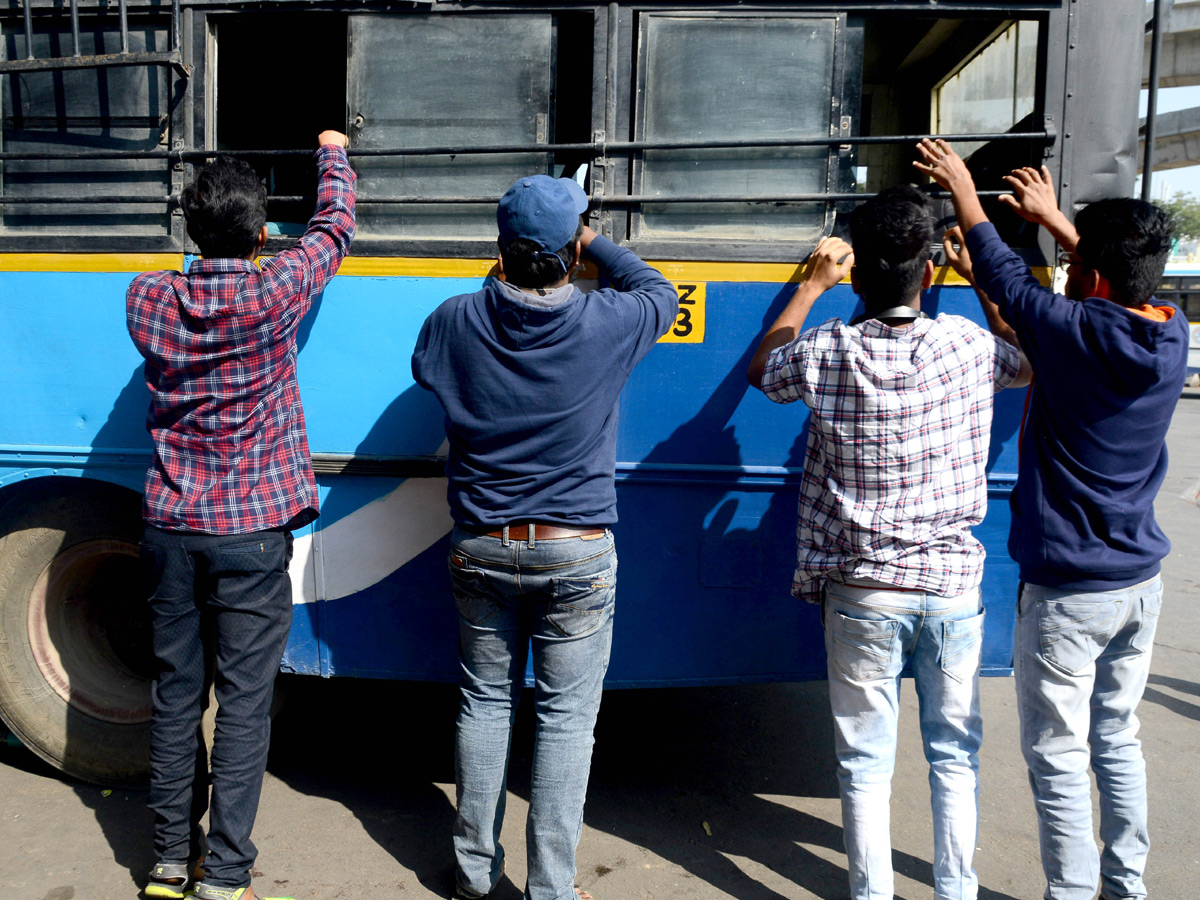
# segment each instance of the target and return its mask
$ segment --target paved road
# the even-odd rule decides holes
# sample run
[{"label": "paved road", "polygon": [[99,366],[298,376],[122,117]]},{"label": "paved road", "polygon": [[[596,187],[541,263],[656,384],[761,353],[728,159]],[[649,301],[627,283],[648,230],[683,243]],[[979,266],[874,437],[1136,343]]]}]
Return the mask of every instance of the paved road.
[{"label": "paved road", "polygon": [[[837,900],[845,895],[845,868],[825,684],[812,684],[617,692],[607,695],[601,717],[577,881],[599,900],[717,900]],[[255,839],[260,849],[257,891],[307,900],[444,897],[450,882],[449,830],[452,822],[454,689],[440,686],[302,679],[292,680],[288,704],[279,718]],[[1180,402],[1170,437],[1171,467],[1157,506],[1159,518],[1175,544],[1164,566],[1167,596],[1142,716],[1142,734],[1151,772],[1152,848],[1148,883],[1155,900],[1190,897],[1200,862],[1196,823],[1200,815],[1200,550],[1200,508],[1180,497],[1200,486],[1200,390]],[[104,900],[133,897],[150,864],[150,821],[141,792],[103,791],[63,780],[21,748],[0,748],[0,900]],[[985,743],[983,753],[982,817],[977,865],[982,881],[981,900],[1036,900],[1041,894],[1034,816],[1018,747],[1013,682],[997,677],[984,680]],[[931,897],[931,839],[927,781],[916,728],[915,695],[906,682],[892,815],[898,897],[910,900]],[[529,741],[517,742],[504,840],[509,870],[495,900],[518,900],[524,881],[523,824],[528,788]]]}]

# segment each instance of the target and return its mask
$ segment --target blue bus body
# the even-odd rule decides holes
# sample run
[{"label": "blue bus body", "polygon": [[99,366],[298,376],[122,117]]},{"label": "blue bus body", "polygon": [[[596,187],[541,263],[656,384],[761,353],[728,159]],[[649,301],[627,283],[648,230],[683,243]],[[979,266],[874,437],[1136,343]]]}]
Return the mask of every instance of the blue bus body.
[{"label": "blue bus body", "polygon": [[[743,372],[760,333],[795,287],[789,282],[675,280],[704,287],[703,342],[659,344],[636,370],[621,399],[618,450],[620,613],[608,685],[629,686],[792,680],[824,676],[819,610],[791,598],[797,488],[804,452],[808,410],[801,404],[778,406],[747,386]],[[308,675],[457,680],[456,625],[445,566],[450,526],[443,478],[386,474],[320,475],[322,517],[297,533],[293,572],[296,612],[283,668]],[[0,488],[45,474],[99,479],[139,492],[151,451],[144,425],[148,398],[140,360],[125,331],[123,299],[129,273],[0,272],[0,339],[6,342],[0,409],[7,437],[0,449]],[[398,470],[419,460],[427,472],[444,452],[440,406],[412,381],[409,359],[422,320],[447,296],[478,289],[481,278],[338,275],[303,325],[298,369],[312,452],[317,459],[369,458]],[[1009,671],[1015,570],[1006,553],[1009,492],[1016,472],[1016,435],[1024,390],[998,394],[989,465],[989,512],[977,533],[989,551],[984,588],[990,607],[983,667],[991,674]],[[924,300],[926,311],[982,318],[973,290],[959,284],[936,287]],[[845,283],[817,302],[809,322],[853,315],[857,299]],[[664,268],[686,275],[687,263]]]},{"label": "blue bus body", "polygon": [[[300,328],[299,378],[323,515],[295,535],[293,624],[282,670],[312,675],[457,681],[456,621],[446,569],[449,530],[441,408],[412,381],[409,359],[421,322],[446,297],[478,289],[495,259],[494,202],[518,174],[580,174],[593,201],[589,223],[660,268],[681,292],[681,318],[633,374],[620,400],[617,473],[620,583],[609,687],[723,684],[825,677],[820,609],[791,597],[797,497],[808,423],[804,405],[776,406],[746,383],[744,372],[757,341],[796,287],[802,262],[822,235],[839,233],[860,197],[910,178],[914,140],[935,132],[959,139],[1002,235],[1048,280],[1053,243],[997,204],[1001,176],[1017,165],[1049,165],[1064,209],[1133,189],[1143,2],[940,0],[610,2],[514,0],[384,3],[129,0],[128,29],[105,7],[84,4],[76,27],[62,9],[22,0],[0,14],[0,604],[0,718],[41,757],[79,778],[119,785],[145,778],[152,657],[138,558],[140,494],[150,455],[142,365],[125,330],[124,291],[136,271],[186,268],[193,259],[177,198],[193,167],[220,151],[248,157],[272,187],[270,254],[286,247],[313,209],[310,143],[322,127],[347,130],[359,179],[358,234],[351,254]],[[988,516],[974,532],[986,548],[984,672],[1009,672],[1017,574],[1006,548],[1024,389],[997,395],[988,463]],[[984,322],[975,293],[943,266],[922,307]],[[855,314],[858,300],[845,282],[815,304],[808,324]],[[263,102],[256,88],[264,72],[289,72],[288,102]],[[345,32],[345,67],[329,38]]]}]

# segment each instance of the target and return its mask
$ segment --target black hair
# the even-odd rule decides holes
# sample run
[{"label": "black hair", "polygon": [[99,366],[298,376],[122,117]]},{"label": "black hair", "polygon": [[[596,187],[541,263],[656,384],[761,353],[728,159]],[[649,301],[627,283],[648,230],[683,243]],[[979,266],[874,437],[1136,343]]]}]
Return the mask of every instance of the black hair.
[{"label": "black hair", "polygon": [[219,157],[213,162],[205,165],[197,171],[194,181],[183,189],[180,200],[189,235],[205,258],[244,258],[255,252],[260,231],[266,221],[267,191],[253,167],[243,160],[227,157]]},{"label": "black hair", "polygon": [[1130,198],[1110,198],[1089,204],[1076,215],[1076,227],[1080,238],[1075,252],[1084,268],[1096,271],[1107,279],[1113,291],[1111,299],[1126,306],[1138,306],[1147,302],[1159,287],[1172,244],[1172,224],[1169,214],[1159,207],[1144,201]]},{"label": "black hair", "polygon": [[926,195],[912,185],[900,185],[886,189],[854,210],[850,218],[849,227],[854,254],[855,279],[867,309],[881,309],[906,304],[920,291],[934,235],[934,218]]},{"label": "black hair", "polygon": [[[501,245],[500,251],[506,281],[518,287],[532,289],[541,289],[556,282],[569,273],[574,260],[575,246],[582,234],[583,224],[581,219],[575,233],[567,245],[553,253],[546,252],[535,241],[516,237],[507,246]],[[553,258],[558,257],[561,264]]]}]

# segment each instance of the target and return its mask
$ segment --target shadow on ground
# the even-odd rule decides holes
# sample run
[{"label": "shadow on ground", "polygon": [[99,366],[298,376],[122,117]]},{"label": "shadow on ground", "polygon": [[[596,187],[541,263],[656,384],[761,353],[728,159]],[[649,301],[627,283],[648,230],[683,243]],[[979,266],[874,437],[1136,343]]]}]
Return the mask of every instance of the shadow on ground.
[{"label": "shadow on ground", "polygon": [[[836,821],[836,775],[826,685],[816,682],[803,684],[622,691],[607,692],[601,712],[586,813],[587,826],[647,850],[736,900],[777,900],[784,895],[747,874],[734,858],[764,867],[818,897],[830,900],[846,895],[846,869],[824,858],[843,849],[841,826],[798,809],[814,797],[832,805],[829,816]],[[445,685],[291,678],[287,705],[275,723],[270,771],[297,791],[341,803],[355,815],[373,839],[431,891],[448,897],[453,885],[449,841],[454,809],[441,785],[452,784],[457,688]],[[531,697],[526,696],[518,713],[509,783],[509,791],[527,800],[533,729]],[[893,863],[898,873],[932,886],[930,862],[897,852]],[[580,882],[603,890],[603,880],[627,860],[598,865],[581,858]],[[522,887],[504,878],[492,900],[519,900]],[[980,900],[1014,900],[1006,894],[981,888]]]}]

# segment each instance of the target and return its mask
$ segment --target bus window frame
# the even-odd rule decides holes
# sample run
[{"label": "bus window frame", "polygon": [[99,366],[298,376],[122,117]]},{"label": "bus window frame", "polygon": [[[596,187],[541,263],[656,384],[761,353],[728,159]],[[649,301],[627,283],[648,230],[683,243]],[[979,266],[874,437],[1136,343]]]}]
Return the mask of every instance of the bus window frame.
[{"label": "bus window frame", "polygon": [[[848,130],[839,129],[846,137],[859,135],[861,104],[861,82],[847,77],[847,62],[856,62],[861,69],[863,28],[849,23],[849,12],[798,6],[784,10],[750,10],[732,6],[702,9],[657,8],[636,10],[625,45],[632,41],[637,48],[633,74],[639,100],[645,97],[649,63],[645,31],[654,16],[714,19],[817,19],[834,21],[830,102],[831,137],[847,109],[854,109]],[[700,234],[694,238],[639,235],[640,204],[628,204],[625,228],[625,245],[641,256],[684,260],[711,258],[715,255],[731,261],[771,261],[792,260],[806,256],[816,242],[833,231],[840,202],[826,199],[822,228],[813,238],[801,240],[765,240],[760,238],[716,237]],[[830,193],[852,190],[856,145],[848,145],[848,149],[830,146],[827,157],[824,191]],[[638,141],[645,136],[645,103],[634,101],[622,105],[623,133],[633,133]],[[629,158],[627,187],[631,194],[640,194],[643,174],[640,154],[635,153]]]},{"label": "bus window frame", "polygon": [[[688,14],[840,18],[835,54],[840,64],[832,84],[842,86],[840,109],[851,108],[861,115],[861,85],[845,73],[861,69],[862,52],[861,29],[854,21],[873,16],[901,14],[895,7],[877,2],[859,6],[807,5],[795,0],[785,9],[750,11],[728,0],[698,9],[627,3],[605,5],[592,2],[557,4],[485,0],[468,9],[446,3],[439,15],[493,14],[502,11],[548,11],[591,15],[593,24],[591,114],[593,141],[618,140],[632,133],[634,80],[643,69],[637,64],[636,28],[641,13],[679,11]],[[631,240],[629,224],[638,204],[618,199],[631,193],[632,152],[614,149],[610,154],[594,154],[589,165],[589,191],[598,198],[588,218],[596,229],[644,256],[685,260],[713,256],[714,247],[722,259],[769,262],[802,258],[811,250],[812,242]],[[176,197],[202,155],[214,153],[214,125],[210,21],[225,14],[245,14],[254,4],[237,0],[183,6],[180,24],[182,53],[191,70],[191,79],[173,78],[172,89],[179,99],[170,106],[170,150],[184,153],[186,162],[175,158],[171,166],[171,193]],[[178,204],[169,204],[171,234],[162,236],[125,236],[118,240],[106,235],[0,235],[0,252],[196,252],[186,235]],[[358,239],[352,253],[361,256],[493,258],[496,254],[495,239],[458,241],[381,238]],[[1050,28],[1039,29],[1039,87],[1037,100],[1050,120],[1061,111],[1062,97],[1048,95],[1044,86],[1046,49],[1052,37]],[[1053,21],[1056,29],[1067,27],[1058,2],[1035,2],[1013,5],[1011,16]],[[857,144],[830,156],[839,163],[829,167],[826,179],[852,185]],[[938,15],[958,17],[996,15],[1001,9],[951,1],[937,6]],[[1046,157],[1053,171],[1071,167],[1058,138],[1052,136]],[[826,200],[838,220],[858,204],[854,199]],[[335,7],[347,16],[357,13],[380,15],[397,12],[375,7]],[[265,251],[273,254],[291,245],[295,237],[272,237]],[[1068,171],[1062,172],[1064,198],[1069,200]],[[861,123],[854,120],[849,138],[857,137]],[[429,13],[428,8],[415,8],[398,14]],[[299,9],[291,3],[280,2],[276,9]],[[610,60],[610,36],[618,43]],[[858,27],[858,42],[846,37]],[[1059,88],[1061,79],[1054,78],[1051,90]]]}]

